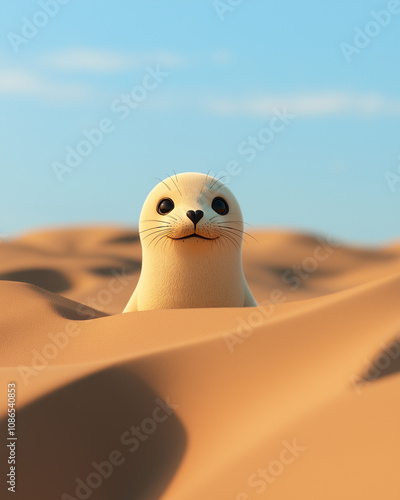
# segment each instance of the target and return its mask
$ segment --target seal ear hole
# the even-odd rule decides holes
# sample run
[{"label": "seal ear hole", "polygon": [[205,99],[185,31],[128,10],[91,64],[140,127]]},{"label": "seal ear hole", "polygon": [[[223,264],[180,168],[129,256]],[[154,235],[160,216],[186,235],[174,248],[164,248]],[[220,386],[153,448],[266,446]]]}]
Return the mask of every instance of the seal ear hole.
[{"label": "seal ear hole", "polygon": [[226,215],[229,211],[229,207],[227,202],[221,197],[217,197],[212,201],[212,205],[211,205],[213,210],[220,215]]},{"label": "seal ear hole", "polygon": [[157,207],[157,212],[161,215],[165,215],[172,211],[174,208],[174,202],[169,198],[163,198],[159,203]]}]

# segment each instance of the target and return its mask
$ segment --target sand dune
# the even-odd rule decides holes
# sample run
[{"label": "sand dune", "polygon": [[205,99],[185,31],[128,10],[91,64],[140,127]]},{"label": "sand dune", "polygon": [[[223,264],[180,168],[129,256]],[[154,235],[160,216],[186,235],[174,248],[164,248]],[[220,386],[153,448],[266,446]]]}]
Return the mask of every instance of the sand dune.
[{"label": "sand dune", "polygon": [[[13,380],[17,386],[17,499],[34,500],[85,498],[121,500],[248,500],[257,498],[318,500],[399,498],[398,473],[400,466],[400,321],[398,304],[400,293],[400,246],[396,243],[381,249],[354,248],[306,235],[275,231],[255,231],[244,246],[244,269],[259,308],[165,310],[120,314],[139,277],[141,253],[137,233],[123,228],[93,227],[37,232],[0,244],[1,335],[0,374],[3,389]],[[1,436],[7,432],[5,397],[1,398]],[[6,448],[2,446],[1,470],[8,470]],[[8,493],[4,478],[0,490]]]}]

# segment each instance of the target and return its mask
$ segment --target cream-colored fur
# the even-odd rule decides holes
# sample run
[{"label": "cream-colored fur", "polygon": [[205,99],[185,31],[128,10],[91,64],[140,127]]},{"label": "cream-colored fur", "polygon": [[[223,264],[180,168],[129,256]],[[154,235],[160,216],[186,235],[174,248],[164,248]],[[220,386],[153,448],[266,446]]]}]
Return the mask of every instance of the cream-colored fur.
[{"label": "cream-colored fur", "polygon": [[[240,307],[257,305],[249,289],[243,273],[241,251],[243,232],[243,220],[239,204],[230,190],[215,178],[198,173],[181,173],[166,179],[158,184],[150,193],[144,203],[140,217],[139,228],[142,247],[142,267],[138,285],[123,312],[156,309],[218,307]],[[220,215],[212,209],[212,200],[217,197],[223,198],[229,204],[229,212],[225,215]],[[175,206],[173,210],[164,216],[157,212],[158,203],[165,198],[172,200]],[[186,215],[189,210],[201,210],[204,214],[195,226],[193,221]],[[185,238],[195,232],[207,240],[199,237]]]}]

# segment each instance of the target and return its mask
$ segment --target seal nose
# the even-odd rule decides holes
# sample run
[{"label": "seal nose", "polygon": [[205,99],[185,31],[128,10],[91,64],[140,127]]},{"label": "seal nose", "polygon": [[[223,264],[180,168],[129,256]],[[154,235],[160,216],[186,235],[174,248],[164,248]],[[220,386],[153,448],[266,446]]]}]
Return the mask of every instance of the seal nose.
[{"label": "seal nose", "polygon": [[186,214],[187,216],[193,223],[195,225],[199,222],[204,215],[204,212],[200,210],[192,211],[194,210],[188,210]]}]

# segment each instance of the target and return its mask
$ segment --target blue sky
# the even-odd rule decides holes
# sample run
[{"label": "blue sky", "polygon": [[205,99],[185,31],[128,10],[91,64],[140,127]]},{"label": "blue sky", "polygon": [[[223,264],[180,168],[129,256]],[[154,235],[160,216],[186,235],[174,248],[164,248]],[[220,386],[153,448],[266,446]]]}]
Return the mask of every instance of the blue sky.
[{"label": "blue sky", "polygon": [[[43,227],[92,223],[112,223],[135,226],[145,197],[157,180],[174,172],[195,171],[220,173],[241,202],[246,222],[254,226],[279,227],[324,234],[351,242],[378,245],[400,237],[400,1],[354,0],[242,0],[134,0],[55,0],[27,1],[2,0],[0,8],[1,45],[0,50],[1,161],[0,233],[10,235]],[[82,152],[81,159],[71,163],[71,150]],[[97,144],[87,146],[87,134]],[[101,123],[105,131],[95,134]]]}]

